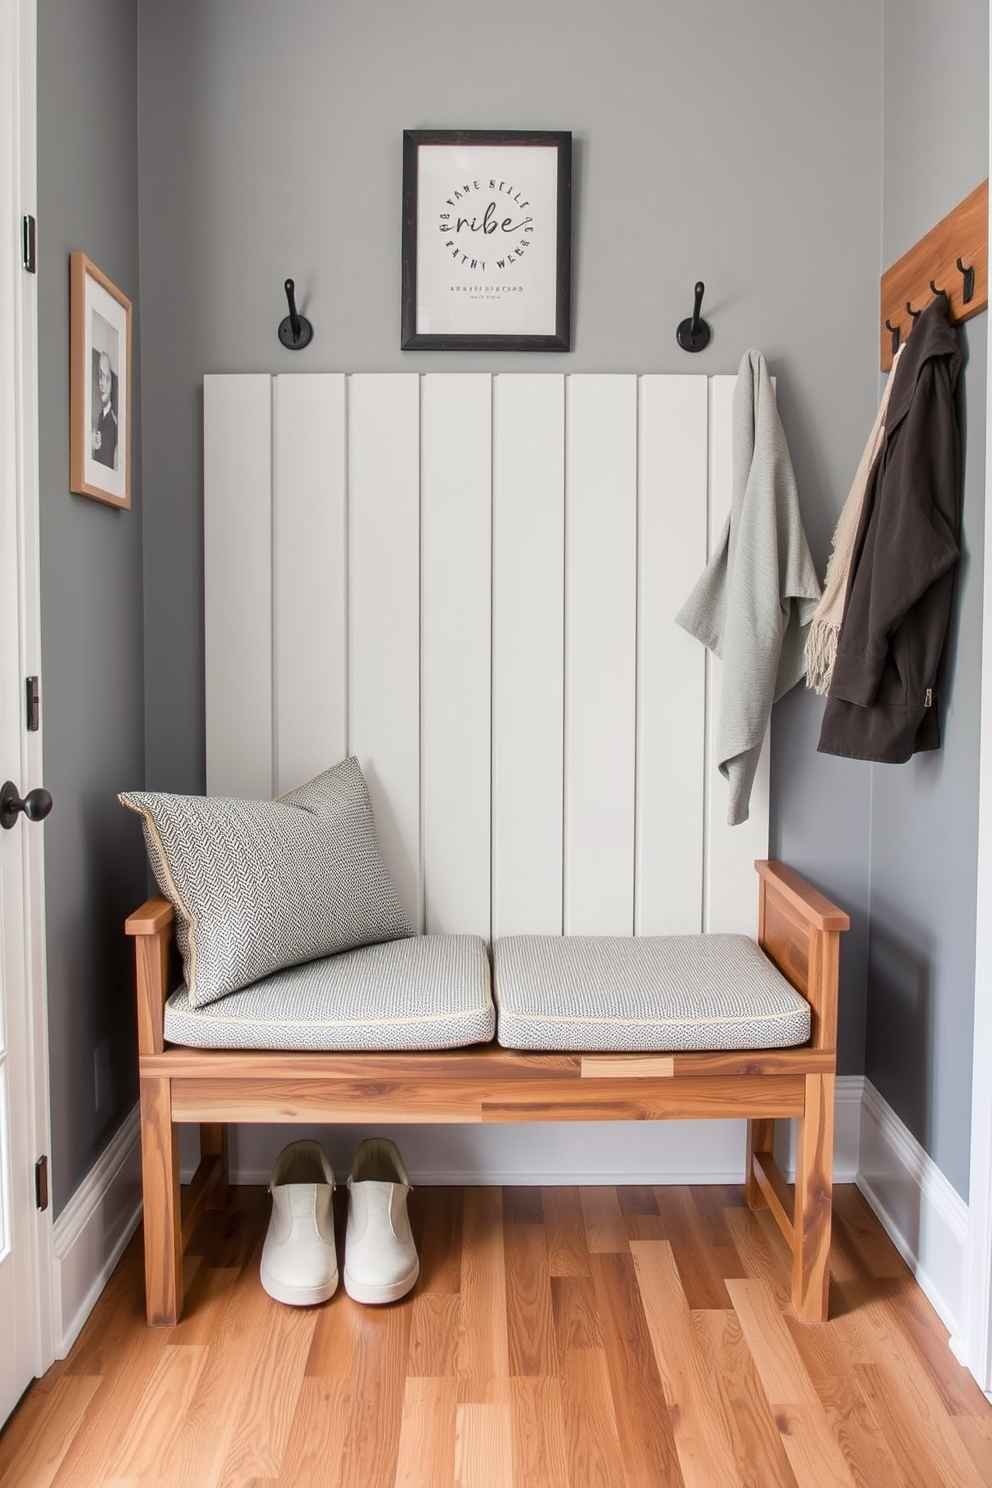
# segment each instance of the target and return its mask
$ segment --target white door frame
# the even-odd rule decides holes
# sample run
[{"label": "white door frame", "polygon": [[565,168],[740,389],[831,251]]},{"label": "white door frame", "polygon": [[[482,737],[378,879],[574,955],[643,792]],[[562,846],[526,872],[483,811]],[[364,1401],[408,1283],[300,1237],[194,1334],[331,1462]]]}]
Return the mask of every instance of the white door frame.
[{"label": "white door frame", "polygon": [[[969,1223],[966,1263],[965,1337],[963,1359],[987,1394],[992,1392],[992,1077],[992,839],[992,512],[988,503],[992,486],[992,336],[989,341],[986,423],[986,478],[982,660],[976,951],[971,1143],[970,1154]],[[992,146],[992,78],[990,74],[990,142]]]},{"label": "white door frame", "polygon": [[[38,420],[37,276],[21,272],[15,306],[17,498],[21,676],[40,675],[40,636]],[[43,832],[21,831],[25,924],[26,1064],[29,1092],[28,1139],[37,1155],[50,1154],[49,1057],[47,1027],[43,855]],[[14,111],[18,140],[17,180],[13,182],[15,219],[26,213],[37,217],[37,173],[36,0],[11,0],[17,39],[13,72],[16,101]],[[28,1235],[27,1281],[36,1299],[34,1339],[34,1372],[41,1376],[54,1360],[52,1205],[44,1213],[36,1213],[33,1233]],[[42,733],[21,730],[19,782],[23,790],[42,780]]]}]

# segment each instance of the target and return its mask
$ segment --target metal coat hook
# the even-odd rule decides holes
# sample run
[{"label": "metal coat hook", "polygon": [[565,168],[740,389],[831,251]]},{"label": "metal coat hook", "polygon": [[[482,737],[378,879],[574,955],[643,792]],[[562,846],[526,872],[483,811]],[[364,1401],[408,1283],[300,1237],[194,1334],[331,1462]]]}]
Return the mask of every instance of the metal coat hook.
[{"label": "metal coat hook", "polygon": [[956,267],[963,276],[964,280],[962,300],[963,304],[968,304],[974,298],[975,266],[965,267],[960,256],[956,260]]},{"label": "metal coat hook", "polygon": [[907,300],[906,305],[906,310],[915,324],[915,321],[923,311],[912,309],[911,302]]},{"label": "metal coat hook", "polygon": [[711,329],[707,322],[701,319],[701,307],[705,286],[701,280],[695,284],[693,313],[691,317],[684,320],[677,327],[676,336],[678,343],[682,349],[688,352],[699,352],[707,346],[711,337]]},{"label": "metal coat hook", "polygon": [[901,336],[901,329],[899,325],[893,326],[888,318],[885,319],[885,327],[890,331],[892,339],[892,355],[895,356],[899,349]]},{"label": "metal coat hook", "polygon": [[298,313],[295,300],[295,287],[293,279],[289,278],[285,282],[284,286],[288,301],[289,315],[283,319],[278,328],[278,336],[281,344],[289,349],[296,350],[302,349],[309,344],[313,336],[313,328],[310,322]]}]

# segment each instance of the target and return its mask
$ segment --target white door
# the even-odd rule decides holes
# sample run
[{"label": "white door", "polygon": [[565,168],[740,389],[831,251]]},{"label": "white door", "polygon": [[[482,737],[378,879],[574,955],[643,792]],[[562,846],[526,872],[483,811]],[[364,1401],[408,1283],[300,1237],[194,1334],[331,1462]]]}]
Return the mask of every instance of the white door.
[{"label": "white door", "polygon": [[[26,177],[24,156],[26,99],[33,97],[33,11],[33,0],[0,0],[0,784],[30,787],[38,782],[22,779],[22,771],[39,767],[38,735],[26,732],[25,661],[33,656],[29,609],[37,594],[31,564],[36,552],[34,393],[26,370],[34,366],[34,289],[24,285],[19,243]],[[35,1195],[37,1096],[39,964],[35,931],[29,919],[30,899],[37,881],[37,848],[26,835],[42,831],[0,794],[0,823],[13,822],[9,829],[0,829],[0,1425],[7,1417],[28,1383],[47,1362],[41,1338],[40,1237],[47,1232],[40,1226]],[[34,796],[27,809],[34,811],[41,798]],[[35,531],[24,530],[29,514]]]}]

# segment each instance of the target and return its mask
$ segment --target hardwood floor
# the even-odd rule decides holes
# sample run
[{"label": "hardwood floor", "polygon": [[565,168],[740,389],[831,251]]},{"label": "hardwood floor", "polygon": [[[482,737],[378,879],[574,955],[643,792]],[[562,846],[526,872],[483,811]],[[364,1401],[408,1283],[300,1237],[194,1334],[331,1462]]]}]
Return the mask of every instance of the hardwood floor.
[{"label": "hardwood floor", "polygon": [[421,1188],[410,1200],[422,1261],[421,1281],[407,1300],[381,1309],[358,1306],[342,1290],[322,1308],[296,1310],[272,1302],[260,1288],[257,1265],[269,1209],[264,1190],[236,1189],[224,1214],[205,1216],[187,1258],[188,1304],[178,1327],[152,1330],[144,1326],[140,1234],[135,1237],[70,1355],[30,1389],[0,1437],[2,1488],[324,1488],[778,1488],[983,1488],[992,1483],[992,1407],[951,1354],[940,1324],[856,1188],[836,1190],[829,1323],[799,1324],[789,1306],[789,1253],[769,1215],[749,1212],[737,1188]]}]

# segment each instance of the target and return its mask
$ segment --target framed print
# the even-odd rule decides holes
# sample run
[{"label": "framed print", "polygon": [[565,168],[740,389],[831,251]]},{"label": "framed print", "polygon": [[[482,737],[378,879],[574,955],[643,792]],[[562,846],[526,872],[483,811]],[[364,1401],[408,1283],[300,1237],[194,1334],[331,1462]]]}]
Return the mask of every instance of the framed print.
[{"label": "framed print", "polygon": [[70,257],[70,490],[124,509],[131,507],[131,303],[85,254],[75,251]]},{"label": "framed print", "polygon": [[401,349],[570,351],[571,132],[469,131],[404,131]]}]

